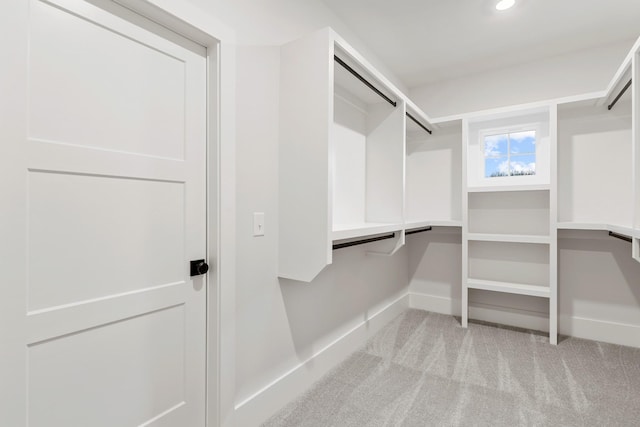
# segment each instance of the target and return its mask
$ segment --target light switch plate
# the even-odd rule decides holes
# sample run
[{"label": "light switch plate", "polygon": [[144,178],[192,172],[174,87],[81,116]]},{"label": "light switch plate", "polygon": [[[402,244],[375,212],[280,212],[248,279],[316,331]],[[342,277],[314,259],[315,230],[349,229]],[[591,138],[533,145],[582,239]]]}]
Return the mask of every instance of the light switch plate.
[{"label": "light switch plate", "polygon": [[256,236],[264,236],[265,232],[264,233],[265,223],[265,216],[263,212],[254,212],[253,223],[253,235]]}]

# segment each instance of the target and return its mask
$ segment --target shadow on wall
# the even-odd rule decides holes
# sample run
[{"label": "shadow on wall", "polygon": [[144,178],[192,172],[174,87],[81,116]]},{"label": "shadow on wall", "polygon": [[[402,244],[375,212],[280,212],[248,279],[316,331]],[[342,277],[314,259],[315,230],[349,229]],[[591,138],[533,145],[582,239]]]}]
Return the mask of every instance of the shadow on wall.
[{"label": "shadow on wall", "polygon": [[306,360],[372,316],[404,294],[408,286],[406,249],[400,249],[395,255],[388,257],[367,255],[365,251],[374,245],[362,245],[333,251],[333,264],[328,266],[310,283],[301,282],[280,278],[279,281],[293,342],[298,356],[302,360]]},{"label": "shadow on wall", "polygon": [[[582,231],[570,233],[570,237],[561,236],[559,240],[559,304],[562,314],[580,317],[600,318],[615,322],[640,324],[640,315],[635,315],[636,320],[622,317],[627,313],[633,315],[640,312],[640,264],[631,258],[631,247],[629,243],[609,236],[603,231]],[[576,312],[582,302],[584,306],[597,307],[596,312],[592,307],[590,312]]]},{"label": "shadow on wall", "polygon": [[409,254],[409,275],[411,292],[449,299],[450,312],[459,314],[461,294],[461,233],[459,228],[437,228],[433,231],[406,237]]}]

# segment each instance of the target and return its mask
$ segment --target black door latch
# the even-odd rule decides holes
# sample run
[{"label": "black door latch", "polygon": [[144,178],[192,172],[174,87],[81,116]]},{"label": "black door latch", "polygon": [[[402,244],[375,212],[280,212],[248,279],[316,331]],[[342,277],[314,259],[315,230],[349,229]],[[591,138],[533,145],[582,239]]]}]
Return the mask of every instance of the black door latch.
[{"label": "black door latch", "polygon": [[194,260],[190,261],[190,275],[191,277],[205,274],[208,272],[209,268],[208,264],[206,263],[204,259],[200,259],[202,260]]}]

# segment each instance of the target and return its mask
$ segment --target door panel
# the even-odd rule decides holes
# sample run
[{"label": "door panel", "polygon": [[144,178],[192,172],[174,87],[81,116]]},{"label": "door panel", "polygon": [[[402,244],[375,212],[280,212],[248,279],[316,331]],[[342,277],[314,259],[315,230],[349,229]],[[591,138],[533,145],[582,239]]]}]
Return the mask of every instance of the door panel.
[{"label": "door panel", "polygon": [[2,198],[11,201],[0,209],[13,227],[3,227],[0,312],[3,360],[10,368],[0,365],[0,425],[59,426],[203,426],[205,418],[206,340],[206,277],[189,278],[189,260],[206,257],[206,49],[107,0],[30,0],[12,3],[11,19],[0,19],[13,33],[13,42],[0,41],[4,49],[15,43],[24,54],[8,57],[11,73],[0,69],[2,79],[9,77],[17,90],[4,90],[8,99],[0,100],[2,112],[17,109],[21,113],[0,129],[1,144]]},{"label": "door panel", "polygon": [[184,281],[184,240],[184,183],[54,173],[30,172],[29,183],[29,311],[72,303]]},{"label": "door panel", "polygon": [[[94,427],[131,426],[139,425],[170,408],[184,411],[185,392],[184,351],[183,346],[175,346],[176,342],[185,342],[185,305],[173,307],[108,324],[92,329],[30,345],[28,350],[30,426],[51,426],[54,419],[58,426],[90,426]],[[69,402],[73,402],[74,410],[69,410]],[[151,385],[154,392],[148,393]]]},{"label": "door panel", "polygon": [[34,1],[31,12],[29,71],[29,134],[31,138],[176,159],[184,159],[185,96],[186,78],[185,62],[177,48],[149,40],[148,46],[127,34],[125,28],[105,28],[99,16],[92,14],[82,18],[50,4]]}]

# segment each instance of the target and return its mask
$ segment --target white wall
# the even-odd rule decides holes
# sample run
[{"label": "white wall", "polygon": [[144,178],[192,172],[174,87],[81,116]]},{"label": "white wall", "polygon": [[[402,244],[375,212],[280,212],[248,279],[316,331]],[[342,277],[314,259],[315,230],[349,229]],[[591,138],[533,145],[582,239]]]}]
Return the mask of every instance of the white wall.
[{"label": "white wall", "polygon": [[409,95],[431,118],[438,118],[483,110],[544,100],[566,97],[605,90],[607,86],[633,44],[634,40],[551,58],[522,65],[490,71],[419,87],[411,88]]}]

